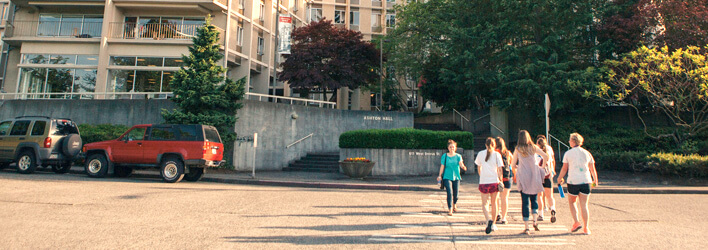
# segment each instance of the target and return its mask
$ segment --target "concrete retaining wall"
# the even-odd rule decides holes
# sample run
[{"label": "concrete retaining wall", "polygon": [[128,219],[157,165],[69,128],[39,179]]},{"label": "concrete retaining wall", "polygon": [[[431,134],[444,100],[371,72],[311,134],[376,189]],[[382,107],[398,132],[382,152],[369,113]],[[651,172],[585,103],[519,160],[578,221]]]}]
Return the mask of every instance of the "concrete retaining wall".
[{"label": "concrete retaining wall", "polygon": [[[347,158],[364,157],[376,163],[372,171],[372,176],[401,175],[435,175],[439,173],[441,156],[447,152],[447,150],[400,149],[379,149],[345,148],[340,150],[340,161]],[[474,151],[470,150],[458,149],[458,153],[462,155],[465,166],[467,166],[469,173],[473,173],[477,170],[474,164]]]},{"label": "concrete retaining wall", "polygon": [[[413,127],[413,113],[340,110],[253,101],[245,101],[244,106],[238,113],[238,118],[235,129],[239,137],[243,139],[251,139],[254,133],[258,133],[257,142],[257,148],[253,149],[253,142],[247,141],[236,142],[234,166],[236,170],[251,170],[255,164],[256,170],[280,170],[292,162],[304,156],[309,152],[335,152],[340,150],[338,146],[340,134],[347,131],[362,129],[385,129]],[[313,135],[288,148],[288,145],[309,135]]]}]

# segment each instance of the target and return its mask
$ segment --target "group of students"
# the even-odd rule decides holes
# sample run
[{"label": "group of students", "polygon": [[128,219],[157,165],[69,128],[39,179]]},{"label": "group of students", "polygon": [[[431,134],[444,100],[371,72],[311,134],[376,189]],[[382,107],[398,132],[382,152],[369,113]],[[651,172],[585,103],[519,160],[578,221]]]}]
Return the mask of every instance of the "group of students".
[{"label": "group of students", "polygon": [[[534,231],[539,231],[538,221],[544,221],[543,210],[544,206],[551,211],[551,223],[555,223],[556,219],[555,199],[553,197],[553,190],[552,179],[555,175],[555,168],[554,153],[552,147],[548,146],[545,136],[541,135],[537,137],[537,142],[534,144],[529,133],[525,130],[521,130],[518,135],[518,141],[513,153],[506,148],[505,141],[501,138],[487,138],[485,144],[486,149],[478,153],[475,162],[479,175],[479,189],[481,193],[482,209],[487,222],[485,233],[489,234],[497,229],[496,224],[507,224],[508,198],[511,190],[512,180],[517,183],[517,189],[521,193],[522,203],[522,215],[525,226],[524,234],[531,234],[529,224],[533,225]],[[576,232],[583,228],[584,234],[590,235],[588,201],[591,188],[599,184],[592,155],[582,147],[584,137],[574,132],[569,139],[570,148],[563,156],[563,166],[557,178],[559,185],[566,183],[564,176],[568,174],[567,185],[571,215],[574,222],[570,232]],[[461,177],[460,170],[467,170],[461,155],[456,153],[457,145],[453,140],[448,140],[448,153],[443,155],[441,159],[441,166],[437,180],[442,181],[447,193],[448,216],[457,211],[457,202]],[[582,225],[578,218],[577,205],[578,197],[582,218]]]}]

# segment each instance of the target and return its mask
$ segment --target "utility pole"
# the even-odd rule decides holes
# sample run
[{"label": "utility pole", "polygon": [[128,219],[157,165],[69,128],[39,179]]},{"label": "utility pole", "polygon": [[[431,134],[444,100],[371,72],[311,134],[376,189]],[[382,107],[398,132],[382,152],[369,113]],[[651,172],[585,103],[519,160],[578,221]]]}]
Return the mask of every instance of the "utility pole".
[{"label": "utility pole", "polygon": [[[278,38],[279,34],[279,18],[280,6],[281,0],[277,0],[276,10],[275,21],[274,43],[274,47],[273,76],[273,91],[272,95],[276,95],[277,78],[278,56],[278,48],[279,42]],[[276,101],[275,98],[274,101]]]}]

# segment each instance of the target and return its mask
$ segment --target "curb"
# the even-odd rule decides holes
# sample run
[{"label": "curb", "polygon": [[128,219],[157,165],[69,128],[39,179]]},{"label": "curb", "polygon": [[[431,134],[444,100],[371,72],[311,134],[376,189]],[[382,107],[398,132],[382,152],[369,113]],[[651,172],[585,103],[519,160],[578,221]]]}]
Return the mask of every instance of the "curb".
[{"label": "curb", "polygon": [[[428,192],[441,190],[438,188],[417,186],[413,185],[368,184],[339,183],[323,182],[284,181],[272,180],[242,179],[236,179],[213,177],[208,177],[204,176],[200,181],[205,182],[232,184],[257,185],[266,186],[294,187],[313,188],[347,189],[360,190],[376,190],[399,191],[421,191]],[[650,189],[634,188],[594,188],[591,193],[616,194],[708,194],[708,189],[703,190],[697,189],[660,189],[654,188]],[[160,178],[160,175],[144,174],[134,174],[131,176],[141,178]],[[69,170],[73,174],[86,174],[84,170]],[[518,190],[512,190],[512,193],[519,193]]]}]

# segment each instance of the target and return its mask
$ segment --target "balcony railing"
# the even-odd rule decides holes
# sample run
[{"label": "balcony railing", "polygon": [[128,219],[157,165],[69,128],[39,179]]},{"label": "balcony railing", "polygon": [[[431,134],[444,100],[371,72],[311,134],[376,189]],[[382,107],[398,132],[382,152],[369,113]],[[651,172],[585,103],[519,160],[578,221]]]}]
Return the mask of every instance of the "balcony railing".
[{"label": "balcony railing", "polygon": [[350,29],[356,31],[358,31],[360,29],[359,26],[360,25],[352,25],[354,24],[350,25]]},{"label": "balcony railing", "polygon": [[102,30],[102,23],[98,22],[71,22],[49,21],[8,21],[7,23],[5,36],[9,38],[12,37],[50,37],[73,38],[85,38],[100,37]]},{"label": "balcony railing", "polygon": [[344,4],[346,4],[346,0],[336,0],[335,3]]},{"label": "balcony railing", "polygon": [[372,32],[377,33],[381,33],[382,31],[382,26],[372,26]]},{"label": "balcony railing", "polygon": [[382,2],[380,1],[373,0],[372,2],[372,6],[375,7],[382,7]]},{"label": "balcony railing", "polygon": [[[109,38],[130,39],[151,39],[160,40],[164,39],[185,40],[190,40],[197,35],[197,30],[205,25],[201,24],[176,24],[164,23],[142,24],[132,23],[114,22],[109,25]],[[216,30],[219,31],[219,35],[220,41],[223,41],[224,34],[224,30],[216,26]]]},{"label": "balcony railing", "polygon": [[350,0],[350,4],[353,5],[359,5],[360,3],[360,1],[358,0]]},{"label": "balcony railing", "polygon": [[339,28],[344,28],[346,27],[344,23],[337,23],[333,25],[336,27]]}]

